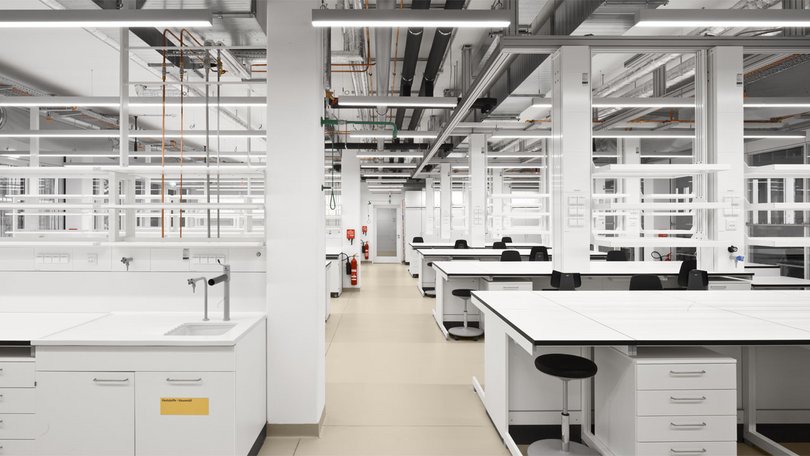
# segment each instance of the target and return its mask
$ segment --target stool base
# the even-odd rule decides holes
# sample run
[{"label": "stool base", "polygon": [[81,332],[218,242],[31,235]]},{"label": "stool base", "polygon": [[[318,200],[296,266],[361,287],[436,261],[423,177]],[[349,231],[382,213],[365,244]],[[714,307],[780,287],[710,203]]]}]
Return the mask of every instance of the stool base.
[{"label": "stool base", "polygon": [[599,456],[598,452],[582,444],[574,442],[569,442],[569,452],[562,452],[562,441],[557,439],[546,439],[532,443],[528,449],[528,456],[568,455]]},{"label": "stool base", "polygon": [[476,338],[481,337],[484,333],[483,329],[474,327],[456,326],[458,327],[452,327],[448,329],[448,333],[453,336],[459,338]]}]

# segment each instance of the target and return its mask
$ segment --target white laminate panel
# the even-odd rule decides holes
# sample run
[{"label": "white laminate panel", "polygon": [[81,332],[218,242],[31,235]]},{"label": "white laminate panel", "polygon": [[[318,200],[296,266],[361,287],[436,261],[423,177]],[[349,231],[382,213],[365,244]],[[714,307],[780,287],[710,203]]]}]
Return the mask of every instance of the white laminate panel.
[{"label": "white laminate panel", "polygon": [[637,454],[643,456],[728,456],[737,454],[736,442],[701,442],[697,443],[681,442],[664,442],[662,443],[639,443],[637,446]]},{"label": "white laminate panel", "polygon": [[88,322],[106,315],[102,313],[60,313],[56,312],[38,313],[3,312],[0,315],[0,341],[30,341],[42,338],[51,334]]},{"label": "white laminate panel", "polygon": [[34,387],[35,383],[35,364],[30,361],[25,362],[4,362],[0,363],[0,388],[7,388]]},{"label": "white laminate panel", "polygon": [[670,364],[645,364],[636,366],[637,386],[638,390],[679,390],[712,389],[736,389],[736,364],[732,363],[716,364],[707,364],[696,363],[694,364],[680,364],[676,365]]},{"label": "white laminate panel", "polygon": [[4,440],[0,438],[0,456],[27,456],[35,454],[36,442],[35,440]]},{"label": "white laminate panel", "polygon": [[35,413],[35,388],[0,388],[0,414],[9,413]]},{"label": "white laminate panel", "polygon": [[708,442],[725,441],[736,442],[737,416],[732,416],[696,416],[680,417],[676,416],[662,417],[639,417],[637,421],[638,442]]},{"label": "white laminate panel", "polygon": [[35,428],[36,424],[34,414],[0,414],[0,439],[34,439],[36,434]]},{"label": "white laminate panel", "polygon": [[637,392],[637,416],[665,416],[704,415],[736,415],[736,390],[732,389],[726,390],[715,390],[706,389],[702,390],[665,390],[661,391],[651,390]]}]

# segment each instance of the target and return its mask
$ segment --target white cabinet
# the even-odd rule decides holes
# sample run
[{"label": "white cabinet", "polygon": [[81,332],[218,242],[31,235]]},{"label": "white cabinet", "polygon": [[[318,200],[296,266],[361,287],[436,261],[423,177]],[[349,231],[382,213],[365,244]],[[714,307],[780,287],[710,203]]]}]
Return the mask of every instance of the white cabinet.
[{"label": "white cabinet", "polygon": [[484,285],[483,289],[487,291],[532,291],[533,284],[531,280],[509,279],[494,280],[492,279],[484,279],[483,283]]},{"label": "white cabinet", "polygon": [[231,372],[137,372],[136,377],[136,440],[137,454],[145,456],[173,456],[186,454],[218,456],[235,453],[235,374]]},{"label": "white cabinet", "polygon": [[134,407],[135,389],[135,376],[133,372],[37,372],[37,417],[42,429],[36,440],[37,454],[68,456],[106,455],[113,456],[135,454],[135,411]]},{"label": "white cabinet", "polygon": [[0,456],[24,456],[35,455],[35,440],[4,440],[0,437]]}]

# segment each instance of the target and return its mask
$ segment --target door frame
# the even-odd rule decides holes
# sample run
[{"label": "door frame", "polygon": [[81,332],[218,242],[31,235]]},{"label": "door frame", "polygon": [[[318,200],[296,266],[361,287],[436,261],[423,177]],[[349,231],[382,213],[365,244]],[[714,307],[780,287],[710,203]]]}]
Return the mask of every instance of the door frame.
[{"label": "door frame", "polygon": [[[402,214],[402,207],[398,204],[378,204],[374,203],[371,208],[372,230],[370,238],[371,244],[371,257],[372,263],[401,263],[403,258],[402,237],[403,233]],[[377,252],[377,208],[395,209],[396,227],[396,236],[395,243],[397,252],[396,256],[379,256]]]}]

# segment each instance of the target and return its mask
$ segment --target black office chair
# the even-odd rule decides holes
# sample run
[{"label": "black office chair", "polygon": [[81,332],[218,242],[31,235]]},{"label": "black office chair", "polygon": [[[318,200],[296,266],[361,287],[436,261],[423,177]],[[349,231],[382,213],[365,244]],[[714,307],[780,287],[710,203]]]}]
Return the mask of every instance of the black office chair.
[{"label": "black office chair", "polygon": [[550,285],[555,289],[565,291],[571,291],[582,286],[581,274],[577,273],[563,273],[554,269],[551,274]]},{"label": "black office chair", "polygon": [[504,250],[501,254],[500,261],[504,262],[505,261],[518,261],[516,262],[522,261],[521,255],[519,251],[515,250]]},{"label": "black office chair", "polygon": [[559,378],[563,383],[561,422],[561,433],[562,439],[545,439],[534,442],[528,448],[528,456],[569,454],[574,455],[598,455],[599,453],[580,443],[570,441],[570,419],[568,407],[568,385],[570,380],[580,380],[590,378],[596,375],[598,369],[595,363],[587,358],[566,354],[545,354],[535,359],[535,366],[537,370],[548,375]]},{"label": "black office chair", "polygon": [[494,241],[492,248],[495,249],[506,249],[506,245],[505,242],[500,241],[496,241],[495,243]]},{"label": "black office chair", "polygon": [[424,241],[423,237],[421,237],[417,236],[412,239],[412,243],[424,243]]},{"label": "black office chair", "polygon": [[529,261],[551,261],[549,256],[547,247],[543,246],[536,246],[531,248]]},{"label": "black office chair", "polygon": [[704,270],[694,269],[689,272],[687,286],[687,290],[708,290],[708,272]]},{"label": "black office chair", "polygon": [[649,274],[645,274],[641,275],[635,275],[631,277],[630,283],[629,290],[662,290],[663,286],[661,280],[657,275]]},{"label": "black office chair", "polygon": [[606,261],[628,261],[627,255],[625,251],[619,250],[615,250],[611,251],[608,251],[606,257]]},{"label": "black office chair", "polygon": [[468,249],[469,247],[466,240],[462,239],[460,239],[455,241],[454,245],[454,249]]},{"label": "black office chair", "polygon": [[471,292],[474,290],[468,289],[456,289],[452,291],[452,295],[464,299],[463,326],[451,327],[448,331],[449,334],[455,338],[472,338],[477,339],[484,333],[483,329],[469,326],[468,323],[468,304],[471,298]]},{"label": "black office chair", "polygon": [[501,242],[506,243],[511,243],[513,242],[512,238],[508,236],[504,236],[503,238],[502,236]]},{"label": "black office chair", "polygon": [[691,271],[697,269],[697,261],[693,259],[683,261],[680,267],[677,280],[678,286],[681,288],[687,288],[689,280],[689,275]]}]

